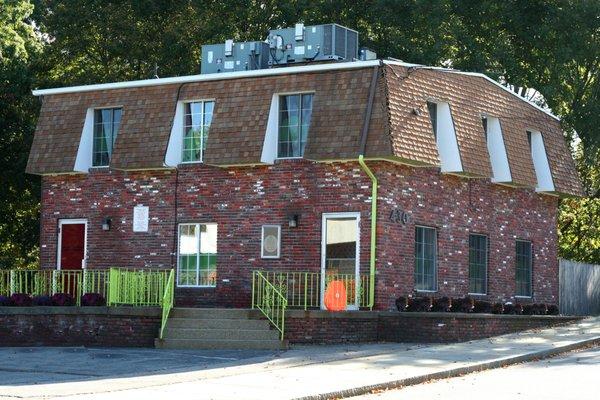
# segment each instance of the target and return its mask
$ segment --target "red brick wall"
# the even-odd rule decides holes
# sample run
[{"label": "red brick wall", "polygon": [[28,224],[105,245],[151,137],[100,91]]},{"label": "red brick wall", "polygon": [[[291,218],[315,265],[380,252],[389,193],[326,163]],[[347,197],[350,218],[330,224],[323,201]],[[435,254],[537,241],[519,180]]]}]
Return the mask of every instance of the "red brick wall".
[{"label": "red brick wall", "polygon": [[125,308],[88,307],[84,308],[74,307],[52,307],[18,308],[11,307],[0,309],[0,346],[99,346],[122,347],[154,347],[154,340],[158,335],[161,321],[160,316],[160,310],[138,309],[132,311]]},{"label": "red brick wall", "polygon": [[[371,183],[357,163],[316,163],[296,159],[269,166],[222,168],[200,165],[184,165],[178,171],[127,172],[111,170],[98,170],[86,175],[44,176],[43,183],[41,254],[42,267],[56,266],[57,227],[59,218],[88,218],[88,267],[103,268],[114,266],[170,268],[175,262],[175,206],[178,222],[216,222],[218,226],[218,281],[216,289],[177,289],[177,304],[203,306],[249,306],[251,286],[250,278],[252,269],[311,271],[320,271],[321,215],[325,212],[361,211],[361,270],[368,273]],[[439,174],[435,168],[415,168],[380,162],[368,162],[380,180],[378,223],[377,278],[376,305],[378,309],[393,309],[395,297],[413,292],[414,225],[419,224],[438,227],[438,295],[463,296],[468,288],[468,231],[488,234],[490,238],[489,300],[514,300],[514,238],[532,239],[534,251],[534,301],[556,303],[558,290],[558,266],[556,244],[556,199],[523,189],[514,189],[491,184],[486,179],[472,180]],[[260,233],[262,224],[282,224],[282,250],[280,259],[266,260],[260,258]],[[133,207],[138,204],[148,205],[150,209],[149,233],[132,233]],[[409,216],[407,224],[390,222],[389,215],[396,208],[406,211]],[[286,215],[290,210],[300,214],[299,227],[289,229]],[[101,230],[102,218],[112,216],[113,226],[109,232]]]},{"label": "red brick wall", "polygon": [[334,313],[323,311],[291,311],[286,316],[285,338],[292,343],[323,343],[368,342],[380,341],[389,342],[424,343],[443,343],[462,342],[538,328],[549,327],[576,321],[582,318],[576,317],[497,315],[445,313],[351,312]]}]

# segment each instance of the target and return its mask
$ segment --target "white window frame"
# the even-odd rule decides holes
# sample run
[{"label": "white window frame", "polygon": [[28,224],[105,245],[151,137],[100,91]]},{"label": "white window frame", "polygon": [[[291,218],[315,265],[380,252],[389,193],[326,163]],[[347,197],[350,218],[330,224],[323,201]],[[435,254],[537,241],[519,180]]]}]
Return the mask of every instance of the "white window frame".
[{"label": "white window frame", "polygon": [[[177,231],[177,262],[176,287],[185,288],[216,288],[216,279],[214,285],[185,285],[179,284],[180,262],[180,232],[182,226],[191,226],[193,225],[197,227],[196,232],[195,239],[198,243],[198,247],[196,273],[196,281],[200,283],[200,270],[199,266],[200,258],[200,245],[201,247],[200,238],[200,225],[209,225],[213,224],[218,226],[218,224],[213,222],[205,222],[201,223],[189,222],[179,223]],[[217,254],[218,256],[218,249]]]},{"label": "white window frame", "polygon": [[[198,103],[202,103],[202,123],[204,123],[204,109],[205,103],[212,102],[213,104],[213,116],[214,114],[214,110],[217,102],[213,99],[202,99],[200,100],[188,100],[182,101],[182,108],[183,108],[181,116],[182,119],[181,124],[181,133],[180,156],[180,164],[197,164],[204,163],[204,154],[206,149],[204,148],[201,149],[200,159],[191,161],[183,161],[183,154],[185,150],[184,146],[185,142],[185,129],[186,131],[185,119],[186,115],[185,108],[187,104]],[[211,118],[211,126],[212,124],[212,116]]]},{"label": "white window frame", "polygon": [[[261,162],[267,164],[274,164],[275,160],[286,160],[301,159],[305,157],[278,157],[279,131],[279,110],[280,98],[283,96],[313,94],[313,113],[314,111],[314,101],[316,92],[313,89],[308,91],[280,92],[273,94],[269,113],[261,157]],[[311,123],[312,121],[312,114],[311,116]],[[310,128],[309,129],[309,136],[310,134]]]},{"label": "white window frame", "polygon": [[[105,168],[109,168],[112,158],[114,151],[114,143],[112,149],[109,155],[108,165],[94,165],[94,145],[95,137],[94,137],[96,122],[95,116],[97,111],[112,109],[114,114],[114,109],[121,109],[121,120],[119,124],[119,131],[121,128],[123,119],[124,111],[123,106],[118,105],[116,106],[110,106],[96,107],[91,109],[91,129],[91,145],[90,168],[100,169]],[[117,137],[119,133],[117,130]],[[84,127],[85,129],[85,122]],[[116,137],[115,142],[116,144]]]},{"label": "white window frame", "polygon": [[536,192],[551,192],[555,191],[552,173],[546,151],[545,144],[542,132],[538,130],[528,128],[526,130],[526,134],[530,135],[530,143],[529,143],[532,161],[536,178]]},{"label": "white window frame", "polygon": [[84,257],[82,261],[82,270],[87,268],[87,262],[88,256],[87,249],[88,223],[87,219],[78,218],[80,219],[60,219],[58,222],[58,231],[57,250],[56,269],[61,271],[61,258],[62,236],[62,226],[70,224],[84,224]]},{"label": "white window frame", "polygon": [[185,112],[185,103],[204,102],[214,101],[213,116],[217,105],[216,99],[212,98],[199,99],[181,100],[177,102],[175,109],[175,113],[172,126],[164,162],[165,166],[175,168],[180,164],[186,164],[203,163],[203,161],[193,161],[183,162],[183,155]]},{"label": "white window frame", "polygon": [[[261,226],[261,258],[266,259],[279,259],[281,254],[281,225],[267,224]],[[278,241],[277,246],[277,254],[269,256],[264,254],[264,244],[265,232],[265,228],[277,228],[277,237]]]}]

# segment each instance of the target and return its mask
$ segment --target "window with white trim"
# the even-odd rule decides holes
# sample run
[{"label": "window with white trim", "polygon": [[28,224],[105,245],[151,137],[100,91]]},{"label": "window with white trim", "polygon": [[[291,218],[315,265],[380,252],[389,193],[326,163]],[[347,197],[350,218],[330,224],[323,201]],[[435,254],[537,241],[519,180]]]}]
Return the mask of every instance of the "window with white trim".
[{"label": "window with white trim", "polygon": [[281,225],[263,225],[261,235],[261,258],[280,258],[281,236]]},{"label": "window with white trim", "polygon": [[415,229],[415,288],[419,291],[435,291],[437,284],[437,232],[435,228],[417,226]]},{"label": "window with white trim", "polygon": [[210,126],[212,119],[214,107],[214,101],[197,101],[193,102],[184,103],[184,112],[182,162],[203,162],[204,154]]},{"label": "window with white trim", "polygon": [[94,109],[93,145],[92,158],[92,166],[99,167],[109,166],[114,146],[119,129],[121,120],[122,112],[121,108]]},{"label": "window with white trim", "polygon": [[177,280],[178,287],[212,287],[216,286],[217,233],[217,224],[213,223],[187,223],[179,225],[178,267]]},{"label": "window with white trim", "polygon": [[279,101],[278,148],[278,158],[296,158],[303,157],[307,139],[312,113],[313,94],[310,93],[306,94],[300,94],[284,95],[280,96]]}]

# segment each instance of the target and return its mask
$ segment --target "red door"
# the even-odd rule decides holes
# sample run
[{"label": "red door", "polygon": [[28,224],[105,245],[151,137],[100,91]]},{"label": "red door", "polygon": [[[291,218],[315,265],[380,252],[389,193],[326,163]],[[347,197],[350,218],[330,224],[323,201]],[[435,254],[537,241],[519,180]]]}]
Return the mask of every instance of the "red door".
[{"label": "red door", "polygon": [[85,257],[85,223],[61,223],[60,268],[63,270],[75,270],[82,269],[83,261]]}]

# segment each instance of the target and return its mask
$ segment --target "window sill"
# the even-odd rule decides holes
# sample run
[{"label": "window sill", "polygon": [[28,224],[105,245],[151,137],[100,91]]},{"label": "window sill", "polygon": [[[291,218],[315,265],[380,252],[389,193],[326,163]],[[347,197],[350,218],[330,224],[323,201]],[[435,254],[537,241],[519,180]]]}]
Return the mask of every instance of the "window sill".
[{"label": "window sill", "polygon": [[488,296],[488,294],[486,293],[474,293],[468,292],[470,293],[466,293],[470,296]]},{"label": "window sill", "polygon": [[279,161],[296,160],[301,160],[305,158],[303,157],[279,157],[275,158],[275,161]]},{"label": "window sill", "polygon": [[525,299],[531,299],[534,297],[532,296],[517,295],[513,296],[516,298]]},{"label": "window sill", "polygon": [[415,291],[418,293],[436,293],[439,291],[437,290],[430,290],[416,289]]}]

